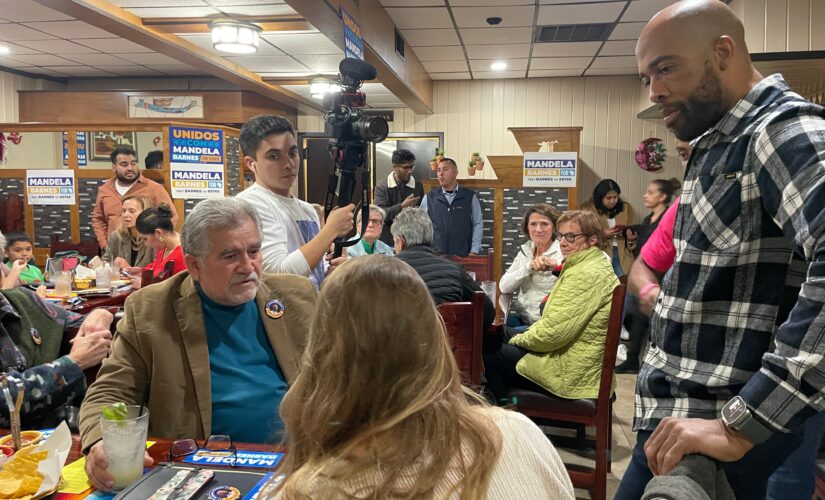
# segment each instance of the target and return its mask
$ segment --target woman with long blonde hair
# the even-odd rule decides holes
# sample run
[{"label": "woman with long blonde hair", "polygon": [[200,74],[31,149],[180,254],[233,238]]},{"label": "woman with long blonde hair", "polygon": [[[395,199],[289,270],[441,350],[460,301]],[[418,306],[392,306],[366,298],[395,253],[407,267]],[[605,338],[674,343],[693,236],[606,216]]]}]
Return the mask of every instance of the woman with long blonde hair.
[{"label": "woman with long blonde hair", "polygon": [[556,451],[535,424],[522,415],[488,406],[480,397],[462,386],[445,328],[424,282],[410,266],[394,257],[375,255],[349,260],[328,277],[322,289],[298,378],[285,396],[280,411],[285,426],[288,450],[281,471],[287,475],[281,484],[271,486],[264,496],[277,492],[277,498],[429,498],[477,499],[482,498],[573,498],[573,488]]}]

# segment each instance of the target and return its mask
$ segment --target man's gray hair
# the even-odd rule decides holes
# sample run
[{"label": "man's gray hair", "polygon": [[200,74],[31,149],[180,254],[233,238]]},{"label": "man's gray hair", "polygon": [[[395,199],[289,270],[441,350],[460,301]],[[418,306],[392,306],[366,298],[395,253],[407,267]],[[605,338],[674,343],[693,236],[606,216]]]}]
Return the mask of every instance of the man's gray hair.
[{"label": "man's gray hair", "polygon": [[421,208],[409,207],[403,209],[395,218],[390,229],[390,231],[393,237],[399,237],[403,239],[406,247],[417,245],[432,245],[433,237],[433,228],[432,223],[426,210]]},{"label": "man's gray hair", "polygon": [[181,243],[184,253],[201,259],[207,255],[211,249],[211,243],[209,239],[209,231],[220,231],[238,227],[245,218],[251,219],[257,228],[259,236],[262,235],[262,226],[259,215],[253,206],[246,201],[236,198],[221,197],[223,198],[210,198],[200,201],[186,217],[181,237]]}]

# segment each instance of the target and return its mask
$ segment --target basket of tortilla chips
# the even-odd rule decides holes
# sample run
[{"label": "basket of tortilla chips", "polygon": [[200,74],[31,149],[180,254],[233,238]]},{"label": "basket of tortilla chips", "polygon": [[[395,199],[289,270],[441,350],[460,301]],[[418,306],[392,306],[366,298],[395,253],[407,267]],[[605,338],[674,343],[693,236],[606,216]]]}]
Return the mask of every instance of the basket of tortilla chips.
[{"label": "basket of tortilla chips", "polygon": [[64,421],[49,438],[37,445],[28,446],[20,449],[0,464],[0,500],[26,500],[42,498],[55,492],[60,486],[62,468],[68,456],[72,441],[70,432]]}]

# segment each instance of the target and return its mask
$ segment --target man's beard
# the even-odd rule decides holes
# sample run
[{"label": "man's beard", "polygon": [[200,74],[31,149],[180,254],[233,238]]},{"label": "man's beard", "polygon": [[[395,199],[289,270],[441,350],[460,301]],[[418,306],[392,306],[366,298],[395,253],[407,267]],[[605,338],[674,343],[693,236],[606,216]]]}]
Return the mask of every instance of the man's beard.
[{"label": "man's beard", "polygon": [[118,182],[122,185],[130,185],[137,181],[140,177],[140,173],[141,172],[137,171],[135,177],[130,179],[126,177],[122,174],[118,172],[115,173]]},{"label": "man's beard", "polygon": [[679,140],[690,141],[696,138],[716,124],[727,110],[724,104],[723,90],[719,79],[710,66],[706,62],[704,75],[696,89],[687,101],[676,104],[675,107],[681,116],[681,123],[674,123],[669,126]]}]

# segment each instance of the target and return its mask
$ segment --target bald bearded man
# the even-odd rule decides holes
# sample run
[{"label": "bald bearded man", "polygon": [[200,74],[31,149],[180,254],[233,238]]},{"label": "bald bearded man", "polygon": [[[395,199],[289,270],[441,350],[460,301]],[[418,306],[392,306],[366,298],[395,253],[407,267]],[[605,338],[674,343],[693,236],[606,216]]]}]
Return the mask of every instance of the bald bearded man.
[{"label": "bald bearded man", "polygon": [[658,105],[667,127],[680,139],[692,141],[693,147],[674,229],[676,260],[664,280],[651,319],[651,344],[638,377],[634,429],[639,432],[633,458],[615,498],[638,499],[652,474],[666,474],[687,454],[704,454],[720,461],[737,498],[764,498],[767,477],[801,443],[800,430],[805,421],[823,410],[825,290],[825,110],[792,93],[780,75],[762,77],[751,64],[741,23],[723,2],[712,0],[679,1],[653,17],[642,32],[635,52],[642,81],[649,86],[651,101]]}]

